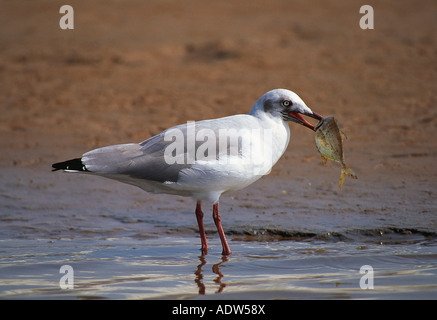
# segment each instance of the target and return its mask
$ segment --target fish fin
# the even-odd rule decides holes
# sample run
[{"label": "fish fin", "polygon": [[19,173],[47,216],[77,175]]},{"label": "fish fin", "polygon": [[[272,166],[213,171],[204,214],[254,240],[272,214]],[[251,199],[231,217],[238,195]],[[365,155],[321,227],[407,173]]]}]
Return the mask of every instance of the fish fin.
[{"label": "fish fin", "polygon": [[339,131],[341,135],[342,139],[342,140],[346,140],[347,138],[346,134],[342,131],[340,129]]},{"label": "fish fin", "polygon": [[357,175],[355,173],[352,169],[345,165],[342,165],[341,173],[340,175],[339,188],[340,190],[342,186],[345,179],[346,174],[347,175],[354,179],[357,179]]},{"label": "fish fin", "polygon": [[323,161],[323,162],[325,166],[327,162],[327,158],[325,156],[321,155],[321,157]]}]

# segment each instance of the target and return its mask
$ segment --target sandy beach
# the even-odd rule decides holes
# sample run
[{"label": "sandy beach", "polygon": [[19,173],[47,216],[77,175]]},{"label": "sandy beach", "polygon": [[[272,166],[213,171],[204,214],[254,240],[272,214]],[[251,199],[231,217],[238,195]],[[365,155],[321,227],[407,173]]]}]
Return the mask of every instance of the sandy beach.
[{"label": "sandy beach", "polygon": [[[113,298],[117,299],[194,298],[232,299],[359,298],[437,298],[437,139],[437,44],[436,1],[390,1],[366,3],[373,6],[375,22],[373,31],[359,28],[361,1],[245,1],[241,2],[167,1],[68,1],[74,9],[74,30],[62,30],[59,26],[61,1],[9,1],[0,3],[0,179],[0,298]],[[222,222],[234,254],[222,261],[218,237],[210,213],[206,213],[207,236],[213,248],[201,261],[193,200],[175,196],[152,195],[130,186],[96,177],[51,172],[51,163],[74,158],[94,148],[121,143],[140,142],[176,124],[249,112],[254,102],[264,93],[275,88],[287,88],[297,93],[315,113],[335,116],[346,135],[345,159],[358,175],[358,181],[346,178],[342,190],[337,190],[340,168],[335,162],[323,165],[310,130],[292,123],[289,148],[270,173],[246,189],[221,197]],[[358,286],[360,266],[371,264],[378,270],[380,290],[364,291]],[[66,264],[75,267],[77,288],[67,292],[59,289],[59,266]],[[199,279],[199,267],[205,275]]]}]

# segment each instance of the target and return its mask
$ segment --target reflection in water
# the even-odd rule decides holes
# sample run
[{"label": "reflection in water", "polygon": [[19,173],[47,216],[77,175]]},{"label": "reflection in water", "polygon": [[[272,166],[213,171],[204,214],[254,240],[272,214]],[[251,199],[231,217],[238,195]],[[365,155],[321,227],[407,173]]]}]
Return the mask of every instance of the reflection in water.
[{"label": "reflection in water", "polygon": [[205,286],[202,281],[203,277],[202,270],[203,265],[207,264],[206,263],[206,260],[203,254],[199,258],[201,263],[197,266],[197,270],[193,273],[196,275],[195,282],[197,285],[199,289],[199,294],[204,295],[205,293]]},{"label": "reflection in water", "polygon": [[[196,275],[195,280],[194,280],[197,285],[199,289],[199,293],[200,295],[204,295],[206,290],[206,286],[203,282],[203,277],[202,268],[207,262],[204,255],[200,255],[202,256],[199,256],[200,264],[197,266],[197,270],[193,273]],[[221,280],[224,276],[222,272],[220,270],[220,265],[225,262],[229,260],[228,256],[223,255],[220,262],[215,264],[212,266],[212,270],[214,273],[218,275],[213,281],[219,285],[218,291],[217,289],[216,293],[221,293],[223,290],[227,285],[227,284],[222,282]]]},{"label": "reflection in water", "polygon": [[228,256],[224,255],[223,255],[221,260],[222,261],[218,263],[213,265],[212,270],[212,271],[218,275],[218,277],[213,281],[219,285],[219,288],[216,293],[221,293],[223,290],[227,285],[226,283],[222,283],[221,280],[224,276],[222,272],[221,274],[220,267],[220,265],[225,262],[229,260]]}]

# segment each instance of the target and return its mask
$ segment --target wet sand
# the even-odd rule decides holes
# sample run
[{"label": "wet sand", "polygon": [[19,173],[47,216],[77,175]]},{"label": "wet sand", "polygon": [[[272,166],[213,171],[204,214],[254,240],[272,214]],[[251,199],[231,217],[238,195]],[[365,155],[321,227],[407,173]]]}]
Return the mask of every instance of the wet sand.
[{"label": "wet sand", "polygon": [[[437,183],[437,142],[432,138],[437,134],[436,83],[437,43],[435,15],[437,7],[433,1],[391,1],[375,4],[375,30],[359,29],[359,1],[270,1],[268,5],[255,1],[242,5],[193,1],[175,4],[159,1],[138,2],[96,1],[89,3],[70,1],[75,11],[75,29],[63,31],[58,26],[60,5],[47,0],[30,3],[6,2],[1,4],[0,121],[0,298],[86,299],[91,298],[211,298],[215,299],[322,298],[406,298],[437,299]],[[136,188],[96,177],[49,172],[52,163],[79,156],[90,149],[111,144],[142,141],[168,127],[187,122],[247,112],[262,93],[279,86],[297,92],[312,110],[324,115],[335,115],[346,134],[346,161],[357,173],[359,180],[346,179],[341,192],[337,187],[341,168],[331,162],[324,166],[315,146],[313,132],[291,123],[292,139],[287,150],[270,174],[244,190],[221,197],[222,222],[234,253],[224,262],[212,218],[205,220],[211,254],[200,258],[193,200],[180,197],[148,194]],[[76,288],[72,291],[59,289],[59,268],[66,263],[74,268]],[[375,290],[359,289],[360,266],[371,265],[375,271]]]}]

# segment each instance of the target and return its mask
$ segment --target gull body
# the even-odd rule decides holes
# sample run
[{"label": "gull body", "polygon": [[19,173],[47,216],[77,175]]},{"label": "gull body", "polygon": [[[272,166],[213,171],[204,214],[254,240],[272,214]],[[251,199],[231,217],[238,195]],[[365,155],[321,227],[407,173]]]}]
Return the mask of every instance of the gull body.
[{"label": "gull body", "polygon": [[79,158],[53,164],[54,170],[63,170],[69,172],[79,172],[97,175],[140,187],[147,192],[172,194],[191,197],[197,201],[195,211],[202,244],[202,254],[206,254],[208,249],[203,222],[202,201],[213,204],[213,216],[223,247],[222,253],[226,255],[231,253],[222,227],[218,206],[220,196],[224,193],[239,190],[251,184],[268,173],[285,151],[290,140],[289,121],[295,122],[314,130],[314,126],[305,120],[302,115],[321,120],[321,116],[311,111],[297,94],[287,89],[275,89],[266,93],[255,102],[249,114],[241,114],[215,119],[190,122],[170,128],[140,143],[121,144],[99,148],[85,153]]}]

